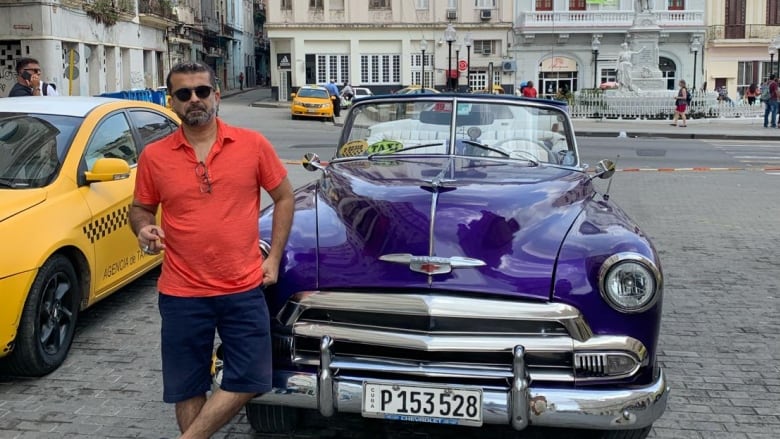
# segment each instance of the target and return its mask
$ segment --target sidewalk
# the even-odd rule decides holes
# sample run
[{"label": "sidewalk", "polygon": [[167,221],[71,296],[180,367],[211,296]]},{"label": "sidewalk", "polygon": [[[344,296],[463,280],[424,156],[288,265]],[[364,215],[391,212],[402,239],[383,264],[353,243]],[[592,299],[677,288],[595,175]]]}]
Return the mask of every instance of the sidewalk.
[{"label": "sidewalk", "polygon": [[[780,139],[780,129],[774,128],[763,128],[763,118],[714,118],[688,120],[686,128],[670,126],[671,120],[604,119],[573,119],[576,135],[580,137],[618,137],[641,138],[657,137],[670,138],[699,139],[761,140],[775,140]],[[255,107],[278,108],[289,108],[290,102],[280,102],[271,100],[270,89],[257,89],[259,99],[251,105]],[[342,110],[342,115],[335,120],[335,125],[341,125],[347,110]]]}]

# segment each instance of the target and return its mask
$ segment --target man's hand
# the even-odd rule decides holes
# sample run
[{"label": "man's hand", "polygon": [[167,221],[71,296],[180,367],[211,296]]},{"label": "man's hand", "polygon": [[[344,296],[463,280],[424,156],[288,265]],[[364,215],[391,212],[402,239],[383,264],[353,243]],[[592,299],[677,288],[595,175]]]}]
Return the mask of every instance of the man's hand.
[{"label": "man's hand", "polygon": [[165,237],[164,232],[158,225],[148,225],[141,228],[137,236],[140,248],[144,253],[152,255],[158,254],[166,247],[163,241]]}]

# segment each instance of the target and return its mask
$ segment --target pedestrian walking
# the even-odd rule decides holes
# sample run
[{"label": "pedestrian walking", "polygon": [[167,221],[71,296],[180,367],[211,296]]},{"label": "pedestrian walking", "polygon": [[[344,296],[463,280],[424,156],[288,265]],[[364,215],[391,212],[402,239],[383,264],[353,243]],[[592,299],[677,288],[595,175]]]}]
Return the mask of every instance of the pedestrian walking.
[{"label": "pedestrian walking", "polygon": [[680,127],[687,127],[686,113],[689,100],[689,92],[687,88],[685,80],[680,80],[678,84],[679,88],[675,101],[675,110],[673,120],[671,125],[678,126],[677,123],[678,119],[683,121]]},{"label": "pedestrian walking", "polygon": [[244,76],[243,72],[240,72],[239,76],[238,77],[240,85],[240,90],[243,90]]},{"label": "pedestrian walking", "polygon": [[534,88],[534,84],[533,81],[527,81],[526,85],[523,89],[522,92],[522,96],[532,98],[536,98],[538,94],[537,90]]},{"label": "pedestrian walking", "polygon": [[335,80],[331,79],[330,82],[326,83],[325,88],[328,90],[333,106],[334,117],[340,117],[340,99],[338,87],[335,82]]},{"label": "pedestrian walking", "polygon": [[774,74],[770,74],[769,78],[762,86],[761,100],[764,101],[765,108],[763,122],[763,127],[766,128],[770,127],[777,128],[778,99],[778,85],[776,81],[776,75]]},{"label": "pedestrian walking", "polygon": [[758,86],[754,83],[751,83],[749,87],[746,89],[744,97],[747,101],[748,105],[754,105],[760,93]]},{"label": "pedestrian walking", "polygon": [[[228,422],[253,396],[272,390],[270,319],[262,289],[277,282],[280,263],[292,222],[294,198],[286,170],[269,141],[259,132],[229,125],[216,116],[220,98],[214,71],[203,62],[183,62],[173,66],[166,79],[172,98],[172,107],[182,122],[177,131],[145,147],[138,161],[134,198],[128,217],[142,251],[147,254],[164,253],[161,273],[158,282],[158,303],[161,320],[161,347],[164,402],[174,404],[181,439],[208,438]],[[262,187],[273,198],[274,208],[270,252],[263,258],[258,247],[259,234],[257,225]],[[222,344],[224,367],[220,387],[206,397],[213,384],[210,369],[215,335],[218,331]],[[159,207],[163,211],[160,224],[155,223]]]},{"label": "pedestrian walking", "polygon": [[340,101],[341,105],[345,108],[351,106],[352,100],[354,96],[354,90],[348,82],[345,82],[343,87],[340,93]]}]

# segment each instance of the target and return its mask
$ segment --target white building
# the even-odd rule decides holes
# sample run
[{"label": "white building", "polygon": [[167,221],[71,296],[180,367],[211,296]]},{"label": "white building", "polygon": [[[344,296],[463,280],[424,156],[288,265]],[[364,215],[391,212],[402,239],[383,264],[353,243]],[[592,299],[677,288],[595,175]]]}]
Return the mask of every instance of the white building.
[{"label": "white building", "polygon": [[44,2],[21,2],[14,0],[0,0],[0,96],[5,96],[16,81],[15,61],[21,57],[33,57],[41,63],[44,81],[56,84],[61,95],[92,95],[123,90],[153,88],[163,85],[170,65],[182,60],[203,60],[216,69],[223,86],[230,88],[238,87],[237,78],[240,72],[254,69],[253,0],[55,0]]},{"label": "white building", "polygon": [[[447,71],[455,71],[458,87],[487,88],[489,77],[510,93],[521,81],[534,80],[540,93],[554,92],[562,85],[573,91],[614,80],[616,59],[622,43],[632,39],[627,33],[633,24],[635,7],[642,2],[627,0],[269,0],[266,26],[271,45],[272,88],[280,100],[286,100],[290,91],[304,84],[322,84],[332,79],[372,88],[375,93],[389,92],[411,84],[420,84],[423,69],[421,41],[427,41],[424,84],[441,89],[451,89],[455,84],[447,80]],[[672,89],[678,79],[693,80],[694,58],[692,47],[701,47],[705,30],[705,0],[649,0],[649,5],[660,27],[659,66]],[[456,31],[455,39],[450,45],[445,38],[445,29],[451,23]],[[470,48],[464,44],[465,35],[470,35]]]}]

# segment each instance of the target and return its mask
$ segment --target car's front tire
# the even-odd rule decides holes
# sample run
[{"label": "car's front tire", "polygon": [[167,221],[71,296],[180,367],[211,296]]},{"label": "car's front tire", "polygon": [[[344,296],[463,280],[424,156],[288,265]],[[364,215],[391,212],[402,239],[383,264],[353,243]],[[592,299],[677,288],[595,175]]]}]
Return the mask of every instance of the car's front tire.
[{"label": "car's front tire", "polygon": [[15,342],[14,350],[2,364],[3,372],[19,376],[43,376],[53,371],[63,363],[69,351],[74,335],[80,307],[81,293],[80,286],[73,265],[64,255],[55,255],[46,261],[38,272],[26,299]]},{"label": "car's front tire", "polygon": [[284,434],[293,432],[298,422],[299,409],[290,407],[266,405],[265,404],[249,403],[245,405],[245,412],[251,427],[256,431],[262,433]]}]

